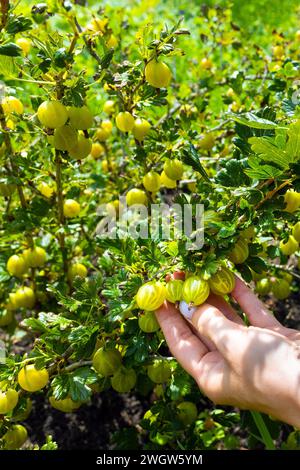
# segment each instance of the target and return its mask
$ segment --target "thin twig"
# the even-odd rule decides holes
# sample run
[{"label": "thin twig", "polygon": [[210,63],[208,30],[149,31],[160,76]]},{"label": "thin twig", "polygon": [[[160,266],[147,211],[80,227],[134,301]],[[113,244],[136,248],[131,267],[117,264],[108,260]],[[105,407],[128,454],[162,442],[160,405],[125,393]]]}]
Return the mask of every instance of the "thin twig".
[{"label": "thin twig", "polygon": [[255,206],[255,210],[256,210],[262,206],[266,201],[270,199],[279,191],[284,187],[287,185],[291,184],[290,183],[289,181],[284,181],[282,184],[275,188],[271,191],[269,191],[261,201]]},{"label": "thin twig", "polygon": [[81,26],[80,26],[76,17],[74,17],[74,21],[77,29],[80,34],[82,34],[82,37],[86,47],[89,53],[97,62],[100,66],[102,63],[101,59],[99,56],[93,49],[91,45],[83,33]]},{"label": "thin twig", "polygon": [[55,152],[56,182],[57,190],[57,205],[58,215],[59,229],[58,238],[62,254],[63,262],[64,273],[67,274],[68,270],[67,256],[66,251],[65,244],[64,223],[65,221],[63,209],[63,196],[62,179],[62,175],[61,168],[62,162],[60,153],[57,149]]},{"label": "thin twig", "polygon": [[86,366],[90,366],[92,365],[92,361],[81,361],[83,360],[76,362],[64,368],[64,372],[70,372],[80,367]]},{"label": "thin twig", "polygon": [[170,109],[166,114],[161,117],[155,125],[154,128],[157,128],[174,114],[175,114],[177,110],[181,107],[181,105],[180,103],[176,103],[173,108]]},{"label": "thin twig", "polygon": [[[3,131],[4,141],[8,154],[8,159],[10,166],[10,170],[13,176],[18,177],[18,168],[15,163],[13,157],[14,153],[9,134],[8,135],[5,116],[2,104],[0,102],[0,121],[1,127]],[[22,208],[25,209],[27,208],[27,203],[24,194],[23,189],[18,183],[17,190]],[[28,242],[31,247],[33,246],[33,240],[31,234],[27,233]]]},{"label": "thin twig", "polygon": [[221,123],[213,128],[209,129],[207,129],[207,133],[210,133],[221,129],[227,124],[231,121],[231,119],[227,119]]},{"label": "thin twig", "polygon": [[300,275],[290,268],[288,266],[284,265],[278,265],[274,263],[268,263],[269,266],[285,272],[287,272],[293,276],[294,277],[300,280]]}]

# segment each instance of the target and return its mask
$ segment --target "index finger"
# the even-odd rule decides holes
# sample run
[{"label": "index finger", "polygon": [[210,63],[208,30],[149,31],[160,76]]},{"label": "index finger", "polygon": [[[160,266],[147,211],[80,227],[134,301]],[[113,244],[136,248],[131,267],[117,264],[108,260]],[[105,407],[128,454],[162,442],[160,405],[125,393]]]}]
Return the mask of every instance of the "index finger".
[{"label": "index finger", "polygon": [[174,305],[166,302],[160,307],[156,313],[156,316],[164,334],[170,350],[173,355],[187,372],[195,378],[198,373],[201,359],[209,350],[193,332],[185,320],[178,312]]},{"label": "index finger", "polygon": [[216,348],[229,363],[236,363],[243,355],[245,349],[247,334],[247,328],[230,320],[218,309],[214,306],[207,303],[204,303],[197,308],[192,317],[192,322],[196,329],[204,336],[210,339],[215,344]]},{"label": "index finger", "polygon": [[265,305],[257,296],[243,281],[236,277],[235,287],[231,294],[234,299],[236,300],[248,317],[251,325],[256,326],[263,328],[278,328],[279,331],[282,326],[280,323],[272,314]]}]

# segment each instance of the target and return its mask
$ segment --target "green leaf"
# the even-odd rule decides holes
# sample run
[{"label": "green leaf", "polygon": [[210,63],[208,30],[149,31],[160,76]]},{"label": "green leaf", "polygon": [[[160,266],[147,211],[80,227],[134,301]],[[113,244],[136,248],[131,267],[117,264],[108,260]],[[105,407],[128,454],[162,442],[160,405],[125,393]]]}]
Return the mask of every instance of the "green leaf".
[{"label": "green leaf", "polygon": [[31,29],[32,25],[32,21],[28,18],[22,15],[16,16],[11,15],[6,26],[6,31],[10,34],[15,34],[17,33],[26,31]]},{"label": "green leaf", "polygon": [[228,223],[222,222],[222,226],[219,232],[218,233],[219,238],[227,238],[233,235],[236,231],[236,225],[229,222]]},{"label": "green leaf", "polygon": [[268,137],[253,137],[248,140],[251,145],[252,151],[260,156],[262,160],[269,161],[273,164],[277,165],[286,170],[289,166],[289,163],[293,162],[293,158],[275,144],[275,139]]},{"label": "green leaf", "polygon": [[109,49],[101,58],[101,62],[100,66],[102,70],[108,68],[110,64],[114,54],[114,49]]},{"label": "green leaf", "polygon": [[229,118],[233,119],[234,121],[251,128],[260,129],[275,129],[279,126],[277,124],[271,121],[258,117],[254,114],[250,112],[242,115],[229,114]]},{"label": "green leaf", "polygon": [[204,280],[208,280],[213,274],[215,274],[218,269],[219,265],[220,264],[216,261],[215,257],[208,257],[206,261],[204,266],[201,269],[201,276],[202,276]]},{"label": "green leaf", "polygon": [[41,446],[40,450],[57,450],[58,448],[58,446],[56,442],[54,441],[53,440],[52,436],[47,436],[46,438],[46,442],[45,444]]},{"label": "green leaf", "polygon": [[53,395],[56,400],[60,400],[65,398],[68,396],[70,387],[69,378],[70,377],[66,374],[55,376],[51,384],[52,385]]},{"label": "green leaf", "polygon": [[21,56],[22,52],[22,50],[17,44],[11,43],[7,43],[3,45],[0,45],[0,55],[8,56],[13,57]]},{"label": "green leaf", "polygon": [[178,255],[178,242],[174,240],[173,241],[167,242],[165,242],[164,247],[165,252],[170,255],[170,256],[175,257]]},{"label": "green leaf", "polygon": [[90,397],[92,392],[90,388],[86,385],[86,381],[84,377],[82,377],[76,370],[76,372],[72,374],[69,378],[70,386],[70,395],[72,400],[77,401],[87,401]]},{"label": "green leaf", "polygon": [[75,373],[76,377],[79,377],[83,379],[86,384],[93,384],[98,382],[99,378],[95,372],[89,367],[87,366],[83,366],[85,367],[78,368]]},{"label": "green leaf", "polygon": [[196,150],[194,146],[190,143],[189,147],[189,151],[184,149],[183,154],[183,160],[186,164],[191,166],[195,171],[199,172],[204,179],[208,182],[210,183],[210,180],[207,174],[200,161],[200,159]]},{"label": "green leaf", "polygon": [[290,99],[286,99],[285,97],[282,102],[282,108],[285,113],[290,117],[294,116],[296,108],[296,104]]},{"label": "green leaf", "polygon": [[182,397],[190,393],[192,388],[191,384],[191,380],[189,376],[188,376],[186,372],[179,368],[173,376],[172,379],[169,389],[170,398],[173,400],[177,400]]},{"label": "green leaf", "polygon": [[298,160],[300,157],[300,120],[297,120],[297,121],[291,124],[288,129],[287,133],[289,137],[288,142],[286,146],[286,153],[292,161]]},{"label": "green leaf", "polygon": [[72,324],[72,320],[70,320],[62,316],[56,314],[52,312],[40,312],[38,316],[39,321],[44,325],[47,326],[59,326],[61,330],[63,330],[71,326]]},{"label": "green leaf", "polygon": [[78,328],[73,328],[71,332],[68,337],[68,339],[72,345],[76,348],[76,355],[80,358],[89,358],[92,354],[94,350],[98,334],[98,327],[91,328],[83,326],[79,326]]},{"label": "green leaf", "polygon": [[239,137],[235,137],[232,139],[232,143],[237,147],[240,149],[244,156],[250,155],[251,153],[251,147],[246,139],[242,139]]},{"label": "green leaf", "polygon": [[223,97],[222,99],[223,91],[221,88],[219,90],[217,87],[211,91],[211,95],[209,101],[209,108],[214,112],[212,113],[218,114],[222,113],[224,106]]},{"label": "green leaf", "polygon": [[[222,169],[217,173],[216,178],[216,182],[221,184],[227,187],[240,187],[238,186],[249,185],[250,181],[244,171],[247,166],[248,160],[244,159],[240,160],[230,159],[231,160],[224,161],[224,165]],[[223,164],[223,161],[220,163]]]},{"label": "green leaf", "polygon": [[260,158],[256,157],[250,157],[248,161],[248,163],[250,167],[250,169],[246,169],[243,171],[247,174],[246,175],[253,179],[263,180],[266,179],[275,178],[279,177],[282,173],[282,171],[274,166],[268,165],[262,165]]},{"label": "green leaf", "polygon": [[33,318],[27,318],[29,319],[24,319],[22,323],[21,324],[29,328],[33,331],[39,333],[47,332],[48,330],[40,320]]},{"label": "green leaf", "polygon": [[239,265],[239,271],[245,281],[249,283],[250,282],[252,281],[252,274],[249,267],[245,265]]},{"label": "green leaf", "polygon": [[8,273],[6,269],[6,266],[2,265],[0,265],[0,282],[2,282],[6,281],[10,279],[10,275]]},{"label": "green leaf", "polygon": [[265,262],[262,258],[258,257],[249,257],[247,260],[247,264],[251,269],[257,273],[261,273],[267,270],[267,266]]},{"label": "green leaf", "polygon": [[16,68],[14,59],[12,57],[4,56],[0,56],[0,74],[5,76],[6,79],[11,79],[15,78]]}]

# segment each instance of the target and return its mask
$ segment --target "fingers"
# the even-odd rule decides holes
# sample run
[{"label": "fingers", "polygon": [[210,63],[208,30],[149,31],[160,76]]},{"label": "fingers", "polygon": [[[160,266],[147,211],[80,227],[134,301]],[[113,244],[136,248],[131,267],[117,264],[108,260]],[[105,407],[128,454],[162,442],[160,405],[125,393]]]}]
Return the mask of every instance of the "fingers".
[{"label": "fingers", "polygon": [[188,323],[189,321],[189,326],[191,330],[200,340],[206,347],[208,351],[211,351],[216,350],[216,347],[214,343],[210,340],[204,336],[199,333],[199,332],[194,326],[191,322],[191,321],[187,319]]},{"label": "fingers", "polygon": [[[225,317],[234,322],[238,324],[243,325],[243,321],[242,320],[228,302],[224,298],[219,296],[215,294],[211,294],[208,298],[206,303],[212,305],[222,312],[225,316]],[[207,347],[209,351],[217,350],[214,343],[206,337],[200,334],[190,321],[192,330]]]},{"label": "fingers", "polygon": [[254,326],[265,328],[278,329],[282,328],[282,326],[271,313],[263,302],[261,302],[254,292],[248,287],[247,288],[246,284],[236,276],[236,282],[234,290],[231,294],[233,298],[237,301],[243,310],[247,315],[251,324]]},{"label": "fingers", "polygon": [[241,325],[235,323],[227,318],[215,307],[209,304],[205,303],[196,310],[192,317],[192,323],[199,332],[199,333],[212,341],[215,345],[218,351],[230,362],[236,362],[244,353],[247,342],[247,328]]},{"label": "fingers", "polygon": [[238,324],[243,325],[243,321],[236,312],[230,304],[222,297],[211,293],[207,300],[207,303],[214,306],[219,310],[230,320]]},{"label": "fingers", "polygon": [[212,351],[207,354],[202,358],[198,375],[197,380],[196,378],[199,387],[210,399],[216,403],[220,403],[224,401],[224,397],[226,394],[226,385],[231,375],[230,367],[223,357],[221,355],[219,351]]},{"label": "fingers", "polygon": [[175,306],[166,302],[156,313],[156,315],[164,334],[170,350],[174,356],[186,371],[193,376],[196,381],[205,394],[209,396],[213,401],[218,402],[224,393],[224,387],[225,377],[230,374],[229,366],[221,355],[219,351],[210,351],[191,330],[188,324],[185,320],[179,313]]},{"label": "fingers", "polygon": [[207,348],[191,330],[188,324],[178,312],[174,305],[167,302],[155,313],[164,334],[170,350],[175,357],[186,371],[196,379],[198,375],[200,362],[204,355],[208,352]]}]

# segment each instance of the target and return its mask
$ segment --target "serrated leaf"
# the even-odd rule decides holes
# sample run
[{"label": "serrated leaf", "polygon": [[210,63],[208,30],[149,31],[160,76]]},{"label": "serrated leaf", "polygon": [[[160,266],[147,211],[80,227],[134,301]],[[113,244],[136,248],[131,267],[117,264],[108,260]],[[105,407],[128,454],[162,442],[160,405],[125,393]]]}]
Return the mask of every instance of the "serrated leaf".
[{"label": "serrated leaf", "polygon": [[204,280],[208,280],[211,276],[217,272],[219,265],[220,264],[216,261],[211,261],[207,263],[205,263],[205,265],[201,270],[201,276],[202,276]]},{"label": "serrated leaf", "polygon": [[242,115],[229,114],[229,118],[233,119],[236,122],[243,125],[251,128],[260,129],[275,129],[279,126],[277,124],[273,122],[266,119],[261,118],[250,112]]},{"label": "serrated leaf", "polygon": [[5,43],[7,44],[0,45],[0,55],[2,55],[12,57],[16,57],[21,56],[22,52],[22,50],[17,44],[13,43]]},{"label": "serrated leaf", "polygon": [[90,397],[92,392],[90,388],[86,385],[84,376],[83,378],[80,374],[74,373],[69,377],[70,389],[70,396],[72,400],[77,401],[87,401]]},{"label": "serrated leaf", "polygon": [[5,266],[0,265],[0,282],[2,282],[6,281],[10,279],[10,276],[8,272],[7,271]]},{"label": "serrated leaf", "polygon": [[60,400],[65,398],[68,396],[70,387],[69,378],[70,377],[66,374],[60,374],[62,375],[57,375],[52,381],[51,386],[52,384],[53,395],[56,400]]},{"label": "serrated leaf", "polygon": [[210,183],[210,180],[207,174],[200,161],[200,159],[196,150],[193,144],[190,143],[189,147],[189,151],[185,150],[184,149],[183,156],[183,160],[186,164],[191,166],[195,171],[199,172],[204,179],[208,182]]},{"label": "serrated leaf", "polygon": [[251,153],[251,147],[248,142],[248,141],[239,137],[235,137],[232,139],[232,143],[237,147],[240,149],[244,156],[250,155]]},{"label": "serrated leaf", "polygon": [[83,378],[85,381],[85,383],[90,384],[98,382],[99,377],[97,376],[96,372],[89,367],[87,366],[83,366],[85,367],[78,368],[76,371],[76,376]]},{"label": "serrated leaf", "polygon": [[189,377],[185,372],[180,370],[174,375],[173,375],[171,383],[169,389],[170,396],[172,400],[177,400],[182,397],[190,393],[192,387],[191,386],[191,381]]},{"label": "serrated leaf", "polygon": [[262,160],[269,161],[273,164],[277,165],[284,169],[288,169],[289,165],[294,159],[283,150],[277,147],[275,143],[275,139],[268,137],[253,137],[249,139],[250,146],[251,144],[252,151],[260,156]]},{"label": "serrated leaf", "polygon": [[16,69],[15,63],[12,57],[4,56],[0,56],[0,74],[5,76],[6,79],[11,79],[15,77]]},{"label": "serrated leaf", "polygon": [[227,223],[223,222],[220,230],[218,233],[219,238],[227,238],[231,236],[235,233],[236,229],[236,225],[235,224]]},{"label": "serrated leaf", "polygon": [[6,27],[6,31],[10,34],[15,34],[19,32],[23,32],[28,30],[31,29],[32,25],[32,21],[28,18],[22,15],[17,16],[11,15],[7,23]]},{"label": "serrated leaf", "polygon": [[52,450],[57,450],[58,448],[58,446],[56,442],[54,441],[53,440],[52,436],[46,436],[46,442],[45,444],[41,446],[40,450],[47,450],[45,451]]},{"label": "serrated leaf", "polygon": [[289,137],[286,147],[286,154],[294,161],[299,159],[300,157],[300,120],[297,120],[297,121],[291,124],[288,129],[287,133]]},{"label": "serrated leaf", "polygon": [[224,167],[217,173],[216,178],[216,182],[221,184],[227,187],[237,187],[245,185],[248,185],[250,181],[245,173],[245,169],[248,165],[248,159],[237,160],[235,159],[231,159],[224,162]]},{"label": "serrated leaf", "polygon": [[268,165],[264,165],[262,164],[260,159],[256,157],[252,157],[248,159],[249,166],[252,168],[243,170],[246,174],[246,175],[253,179],[263,180],[266,179],[275,178],[279,177],[282,173],[282,170],[281,170],[274,166]]},{"label": "serrated leaf", "polygon": [[252,276],[250,268],[244,264],[243,265],[239,265],[238,269],[244,280],[249,283],[252,279]]},{"label": "serrated leaf", "polygon": [[41,323],[45,326],[52,325],[50,326],[55,326],[55,325],[59,326],[61,330],[63,330],[70,326],[72,323],[72,321],[64,317],[59,315],[52,312],[40,312],[38,318]]},{"label": "serrated leaf", "polygon": [[290,99],[285,98],[282,102],[282,108],[285,113],[290,117],[294,116],[296,109],[296,104]]},{"label": "serrated leaf", "polygon": [[101,61],[100,66],[102,70],[108,68],[110,64],[114,54],[114,49],[110,49],[101,57]]},{"label": "serrated leaf", "polygon": [[23,320],[22,323],[20,323],[31,329],[32,331],[37,332],[47,332],[48,330],[46,326],[39,320],[34,318],[30,318]]},{"label": "serrated leaf", "polygon": [[165,246],[165,250],[170,256],[175,257],[178,255],[178,242],[174,240],[173,241],[167,242],[166,242]]},{"label": "serrated leaf", "polygon": [[256,256],[254,257],[249,257],[247,260],[247,264],[251,269],[257,273],[261,273],[267,270],[267,266],[265,262],[262,258]]}]

